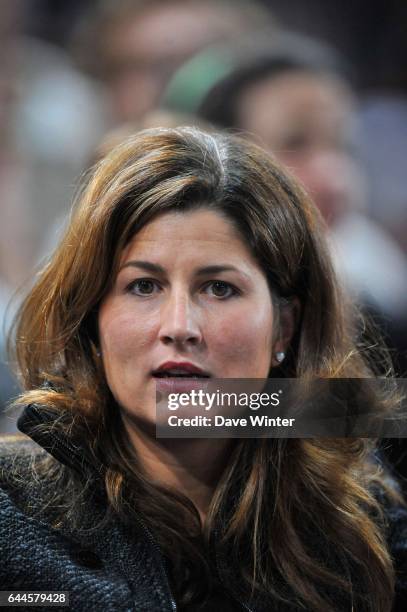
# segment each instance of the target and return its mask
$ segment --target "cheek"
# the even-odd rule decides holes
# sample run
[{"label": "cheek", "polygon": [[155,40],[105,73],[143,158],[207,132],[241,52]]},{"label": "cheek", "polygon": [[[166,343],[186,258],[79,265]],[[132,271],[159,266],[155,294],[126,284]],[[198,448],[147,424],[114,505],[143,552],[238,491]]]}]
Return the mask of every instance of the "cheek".
[{"label": "cheek", "polygon": [[269,363],[271,355],[273,330],[273,318],[271,305],[262,307],[238,310],[223,320],[222,325],[213,329],[211,336],[212,346],[216,346],[218,355],[223,357],[231,364],[244,362],[249,368],[249,364]]},{"label": "cheek", "polygon": [[133,313],[127,311],[113,306],[106,305],[99,313],[99,334],[102,352],[104,357],[104,361],[106,365],[118,362],[122,364],[127,361],[133,361],[142,356],[151,339],[152,332],[151,327],[151,321],[145,318],[135,317]]},{"label": "cheek", "polygon": [[136,317],[131,309],[113,304],[105,303],[99,312],[98,324],[104,371],[107,383],[112,393],[119,405],[136,410],[141,409],[137,403],[136,398],[148,404],[144,395],[145,385],[143,378],[143,368],[152,339],[151,320],[141,317]]}]

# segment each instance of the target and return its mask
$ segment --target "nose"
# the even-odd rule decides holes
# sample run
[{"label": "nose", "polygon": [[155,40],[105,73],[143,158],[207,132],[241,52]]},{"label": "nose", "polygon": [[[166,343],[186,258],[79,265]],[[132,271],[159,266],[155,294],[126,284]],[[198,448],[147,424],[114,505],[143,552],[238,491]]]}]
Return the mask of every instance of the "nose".
[{"label": "nose", "polygon": [[198,318],[197,307],[193,304],[187,292],[181,290],[177,291],[173,291],[162,307],[160,315],[160,324],[159,339],[165,344],[169,344],[174,343],[178,345],[186,345],[184,344],[196,345],[200,343],[202,339],[202,334]]}]

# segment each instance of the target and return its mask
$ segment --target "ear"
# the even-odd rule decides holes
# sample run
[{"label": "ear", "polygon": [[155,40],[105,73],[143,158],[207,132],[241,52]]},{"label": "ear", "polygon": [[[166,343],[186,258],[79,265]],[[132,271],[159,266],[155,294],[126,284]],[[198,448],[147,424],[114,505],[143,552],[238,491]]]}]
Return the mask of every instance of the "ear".
[{"label": "ear", "polygon": [[274,367],[282,364],[276,358],[276,353],[282,353],[286,354],[291,341],[297,328],[300,319],[301,309],[301,305],[297,296],[293,296],[288,300],[282,303],[279,308],[279,323],[273,348],[272,365]]}]

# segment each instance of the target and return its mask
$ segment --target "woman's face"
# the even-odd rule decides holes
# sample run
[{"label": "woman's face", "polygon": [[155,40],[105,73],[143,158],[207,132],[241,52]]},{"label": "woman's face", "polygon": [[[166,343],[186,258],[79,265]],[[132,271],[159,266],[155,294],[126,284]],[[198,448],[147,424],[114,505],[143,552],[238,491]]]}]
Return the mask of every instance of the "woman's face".
[{"label": "woman's face", "polygon": [[162,214],[139,231],[122,253],[119,271],[113,287],[103,300],[98,315],[99,338],[105,374],[111,391],[125,413],[151,423],[155,421],[155,399],[156,379],[152,374],[166,362],[188,362],[215,378],[266,378],[272,365],[273,311],[272,299],[265,275],[232,223],[220,213],[202,208],[188,212],[170,212]]}]

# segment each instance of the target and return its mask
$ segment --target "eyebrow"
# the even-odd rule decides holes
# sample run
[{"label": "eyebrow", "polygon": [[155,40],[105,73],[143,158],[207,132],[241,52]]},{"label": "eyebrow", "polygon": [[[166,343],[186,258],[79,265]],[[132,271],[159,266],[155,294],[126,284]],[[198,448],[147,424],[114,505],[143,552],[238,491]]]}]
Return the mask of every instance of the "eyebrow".
[{"label": "eyebrow", "polygon": [[[119,273],[123,269],[127,267],[137,267],[150,272],[155,273],[165,274],[166,270],[161,265],[152,263],[147,261],[131,260],[120,267]],[[196,272],[197,275],[215,274],[221,272],[230,271],[234,271],[242,274],[246,276],[248,275],[241,270],[231,265],[221,264],[223,265],[212,265],[199,268]]]}]

